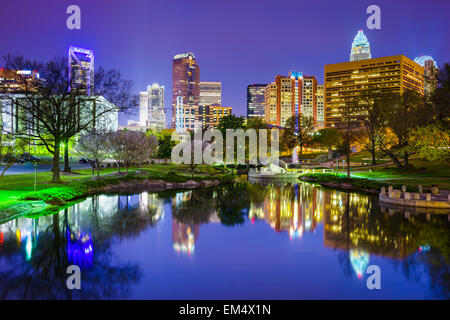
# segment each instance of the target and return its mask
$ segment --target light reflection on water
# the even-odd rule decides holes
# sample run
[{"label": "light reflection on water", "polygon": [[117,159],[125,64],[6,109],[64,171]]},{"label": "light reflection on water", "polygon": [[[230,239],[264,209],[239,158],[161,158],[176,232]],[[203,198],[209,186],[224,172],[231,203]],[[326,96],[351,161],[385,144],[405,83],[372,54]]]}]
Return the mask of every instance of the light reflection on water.
[{"label": "light reflection on water", "polygon": [[[31,218],[23,217],[0,225],[0,298],[58,298],[62,299],[83,298],[163,298],[190,299],[239,298],[284,299],[315,298],[449,298],[449,229],[448,216],[443,214],[412,214],[380,208],[377,198],[362,195],[329,190],[308,184],[241,184],[179,192],[171,191],[154,194],[146,192],[134,195],[101,195],[89,198],[55,214]],[[82,270],[82,290],[70,291],[65,287],[66,269],[69,264],[78,264]],[[365,284],[367,266],[372,264],[380,265],[382,272],[382,290],[376,292],[368,290]]]}]

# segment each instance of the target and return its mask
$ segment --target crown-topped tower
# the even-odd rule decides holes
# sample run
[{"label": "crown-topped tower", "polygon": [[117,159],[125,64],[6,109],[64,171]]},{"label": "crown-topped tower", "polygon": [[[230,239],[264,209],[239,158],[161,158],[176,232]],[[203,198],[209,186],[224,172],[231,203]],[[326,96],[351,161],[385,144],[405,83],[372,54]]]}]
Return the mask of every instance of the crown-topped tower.
[{"label": "crown-topped tower", "polygon": [[362,30],[359,30],[354,39],[352,45],[350,57],[350,61],[358,61],[367,59],[371,59],[370,44],[366,36],[365,35]]}]

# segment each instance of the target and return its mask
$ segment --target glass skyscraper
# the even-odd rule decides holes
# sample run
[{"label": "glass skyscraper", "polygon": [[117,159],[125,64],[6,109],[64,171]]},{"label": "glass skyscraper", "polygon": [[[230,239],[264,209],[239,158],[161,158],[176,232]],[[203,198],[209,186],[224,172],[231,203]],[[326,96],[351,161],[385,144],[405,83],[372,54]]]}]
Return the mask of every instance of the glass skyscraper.
[{"label": "glass skyscraper", "polygon": [[362,60],[369,59],[371,58],[370,45],[369,41],[365,35],[362,30],[359,30],[354,39],[352,45],[350,57],[350,61],[358,61]]},{"label": "glass skyscraper", "polygon": [[252,84],[247,87],[247,118],[261,117],[264,118],[265,116],[265,107],[264,103],[265,99],[265,89],[268,84]]}]

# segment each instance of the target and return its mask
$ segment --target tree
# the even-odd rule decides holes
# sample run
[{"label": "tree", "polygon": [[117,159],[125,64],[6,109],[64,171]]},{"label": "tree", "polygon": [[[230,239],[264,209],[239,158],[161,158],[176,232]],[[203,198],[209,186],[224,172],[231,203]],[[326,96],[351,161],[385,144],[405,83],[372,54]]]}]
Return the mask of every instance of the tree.
[{"label": "tree", "polygon": [[333,147],[336,147],[342,144],[342,136],[340,132],[335,128],[326,128],[318,130],[314,133],[313,138],[313,142],[321,147],[326,149],[329,151],[331,151]]},{"label": "tree", "polygon": [[164,163],[167,164],[167,159],[171,157],[171,153],[173,148],[176,144],[176,142],[172,140],[172,135],[170,131],[164,130],[157,136],[158,142],[157,158],[162,158],[164,159]]},{"label": "tree", "polygon": [[22,132],[15,132],[15,134],[27,135],[34,139],[39,139],[53,156],[52,183],[61,183],[59,163],[61,144],[67,146],[69,139],[85,130],[94,129],[100,119],[108,114],[133,107],[137,102],[136,96],[132,94],[132,83],[122,79],[120,73],[114,70],[107,71],[100,67],[95,73],[94,78],[95,83],[88,96],[84,85],[75,84],[75,79],[69,77],[67,58],[57,57],[45,62],[28,61],[21,56],[6,55],[4,58],[6,67],[17,70],[29,66],[35,67],[39,71],[40,77],[32,77],[21,75],[17,79],[20,92],[6,93],[2,95],[15,102],[16,110],[14,115],[21,124]]},{"label": "tree", "polygon": [[127,173],[133,159],[132,153],[130,149],[135,147],[130,146],[130,142],[129,133],[132,131],[118,130],[120,131],[110,133],[108,137],[108,144],[110,149],[110,153],[116,161],[118,167],[118,171],[120,174],[120,167],[122,163],[126,167]]},{"label": "tree", "polygon": [[432,100],[434,109],[435,119],[437,121],[445,128],[448,129],[450,126],[450,64],[446,63],[441,66],[437,75],[437,87],[434,91],[432,95]]},{"label": "tree", "polygon": [[414,149],[418,153],[420,157],[431,161],[436,160],[446,161],[450,160],[450,129],[445,128],[441,125],[434,123],[428,125],[423,127],[419,127],[414,130],[412,134],[413,138],[412,144]]},{"label": "tree", "polygon": [[101,162],[107,158],[109,151],[108,147],[107,142],[108,133],[101,131],[92,130],[85,133],[80,136],[76,144],[76,152],[89,158],[93,160],[91,163],[92,167],[92,173],[94,176],[94,169],[97,168],[97,177],[99,177],[100,166]]},{"label": "tree", "polygon": [[[391,133],[384,136],[380,142],[380,149],[389,156],[397,167],[406,169],[409,168],[408,158],[412,151],[410,144],[412,137],[412,132],[419,126],[424,125],[430,121],[433,113],[429,105],[425,103],[423,96],[416,92],[411,90],[407,90],[401,95],[397,95],[392,97],[390,105],[386,112],[386,123]],[[401,163],[396,153],[403,153],[403,166]]]},{"label": "tree", "polygon": [[376,151],[382,140],[386,129],[385,122],[386,124],[386,111],[393,99],[392,95],[388,93],[384,93],[374,90],[365,90],[358,96],[359,100],[358,104],[364,114],[363,127],[360,133],[356,138],[367,151],[369,151],[372,157],[372,165],[376,165]]},{"label": "tree", "polygon": [[314,121],[312,117],[305,117],[301,115],[294,115],[288,119],[284,130],[282,135],[280,145],[286,150],[290,150],[298,145],[300,148],[300,157],[303,152],[303,148],[307,145],[312,141],[312,135],[314,128]]},{"label": "tree", "polygon": [[127,131],[133,134],[129,135],[130,139],[131,138],[129,142],[135,146],[132,151],[134,159],[139,163],[140,167],[140,173],[142,173],[142,163],[150,158],[150,155],[156,152],[158,144],[157,136],[153,135],[148,136],[141,132],[133,132]]},{"label": "tree", "polygon": [[227,128],[228,129],[232,129],[234,130],[245,127],[245,118],[242,116],[236,116],[231,114],[225,116],[220,119],[217,129],[221,131],[223,136],[225,137]]},{"label": "tree", "polygon": [[339,149],[342,153],[346,154],[347,170],[347,179],[350,179],[350,163],[351,145],[355,142],[357,135],[360,131],[361,126],[360,117],[361,109],[359,106],[358,101],[351,101],[344,107],[340,108],[340,111],[342,119],[342,124],[339,128],[341,133],[343,142]]}]

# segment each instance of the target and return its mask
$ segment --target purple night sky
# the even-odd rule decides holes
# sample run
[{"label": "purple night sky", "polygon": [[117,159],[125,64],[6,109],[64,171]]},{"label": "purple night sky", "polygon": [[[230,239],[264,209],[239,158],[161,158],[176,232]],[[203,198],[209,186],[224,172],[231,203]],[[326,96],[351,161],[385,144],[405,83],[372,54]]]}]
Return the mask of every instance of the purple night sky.
[{"label": "purple night sky", "polygon": [[[222,81],[223,105],[232,106],[235,114],[246,115],[246,86],[252,83],[269,83],[278,74],[286,74],[292,69],[314,76],[323,84],[323,69],[325,64],[348,61],[352,40],[358,30],[362,28],[369,40],[373,57],[403,54],[413,59],[420,54],[430,54],[439,64],[450,61],[450,42],[447,35],[450,30],[450,2],[446,0],[382,0],[317,0],[313,1],[297,0],[272,1],[236,0],[162,0],[69,0],[1,0],[0,21],[1,46],[0,55],[7,53],[21,53],[27,57],[43,60],[55,55],[65,55],[69,45],[94,49],[96,66],[119,69],[124,77],[134,81],[136,91],[144,90],[149,83],[158,82],[166,87],[166,108],[171,106],[171,65],[174,54],[190,51],[195,54],[201,69],[201,81]],[[81,7],[81,30],[67,30],[66,25],[66,9],[71,3]],[[381,7],[381,30],[368,30],[366,26],[366,9],[371,3]],[[124,116],[120,124],[127,123]]]}]

